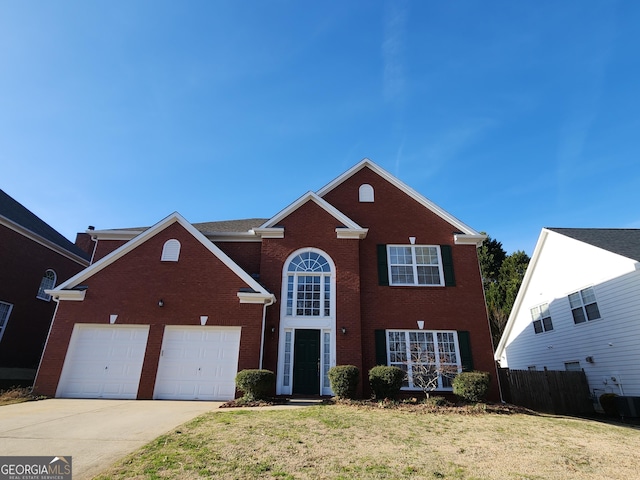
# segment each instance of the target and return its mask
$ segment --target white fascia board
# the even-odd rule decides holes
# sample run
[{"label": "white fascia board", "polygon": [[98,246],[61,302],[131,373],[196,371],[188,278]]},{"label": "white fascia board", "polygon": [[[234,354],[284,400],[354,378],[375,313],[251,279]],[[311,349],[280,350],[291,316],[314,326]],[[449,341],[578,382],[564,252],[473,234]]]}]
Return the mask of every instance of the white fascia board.
[{"label": "white fascia board", "polygon": [[419,203],[461,231],[462,233],[470,235],[480,235],[477,231],[462,222],[395,177],[367,158],[365,158],[346,172],[335,179],[317,191],[318,196],[322,197],[359,171],[367,167],[404,192]]},{"label": "white fascia board", "polygon": [[271,294],[266,295],[262,293],[252,292],[238,292],[237,295],[239,299],[242,304],[269,304],[275,303],[275,295]]},{"label": "white fascia board", "polygon": [[0,216],[0,225],[3,225],[23,236],[53,251],[58,254],[75,262],[85,267],[89,265],[89,261],[67,250],[53,242],[47,239],[1,215]]},{"label": "white fascia board", "polygon": [[147,230],[146,229],[134,230],[126,230],[124,229],[120,230],[114,229],[116,230],[86,230],[85,233],[90,234],[93,240],[113,240],[128,241],[134,238],[138,235]]},{"label": "white fascia board", "polygon": [[365,239],[368,232],[368,228],[355,229],[343,228],[340,227],[335,229],[338,239]]},{"label": "white fascia board", "polygon": [[56,301],[62,300],[75,301],[83,301],[85,297],[86,290],[66,290],[48,289],[44,292],[49,295]]},{"label": "white fascia board", "polygon": [[265,238],[284,238],[285,234],[284,233],[284,228],[280,227],[270,227],[266,228],[254,228],[253,230],[258,237]]},{"label": "white fascia board", "polygon": [[71,289],[109,265],[113,263],[173,223],[177,222],[196,238],[204,246],[217,257],[253,290],[264,295],[271,295],[268,291],[257,282],[247,273],[243,270],[229,257],[218,247],[209,240],[191,224],[178,213],[175,212],[170,215],[98,261],[84,270],[52,290],[52,294],[58,296],[61,291]]},{"label": "white fascia board", "polygon": [[[313,201],[342,224],[342,231],[350,230],[357,231],[359,235],[364,229],[332,205],[313,192],[309,191],[297,200],[281,211],[254,231],[258,232],[269,229],[273,229],[278,222],[285,218],[293,212],[309,201]],[[339,237],[337,238],[352,238],[350,237]]]},{"label": "white fascia board", "polygon": [[454,243],[457,245],[475,245],[479,248],[483,242],[487,237],[487,235],[480,234],[476,235],[460,234],[454,234]]},{"label": "white fascia board", "polygon": [[534,249],[534,252],[530,260],[521,285],[518,292],[504,330],[497,347],[494,356],[495,361],[500,361],[506,347],[506,344],[513,328],[527,290],[537,263],[539,259],[546,240],[550,232],[547,228],[543,228]]}]

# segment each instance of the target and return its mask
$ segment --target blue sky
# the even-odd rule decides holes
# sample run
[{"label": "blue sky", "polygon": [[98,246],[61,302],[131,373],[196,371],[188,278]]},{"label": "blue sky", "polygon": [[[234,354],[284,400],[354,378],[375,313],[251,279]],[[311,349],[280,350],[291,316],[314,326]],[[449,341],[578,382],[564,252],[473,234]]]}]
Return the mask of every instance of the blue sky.
[{"label": "blue sky", "polygon": [[0,0],[0,187],[70,239],[91,224],[100,229],[152,225],[176,210],[192,222],[272,216],[309,190],[316,191],[366,156],[468,225],[502,242],[506,251],[524,250],[530,255],[542,227],[640,228],[640,1],[325,1],[98,1],[16,2]]}]

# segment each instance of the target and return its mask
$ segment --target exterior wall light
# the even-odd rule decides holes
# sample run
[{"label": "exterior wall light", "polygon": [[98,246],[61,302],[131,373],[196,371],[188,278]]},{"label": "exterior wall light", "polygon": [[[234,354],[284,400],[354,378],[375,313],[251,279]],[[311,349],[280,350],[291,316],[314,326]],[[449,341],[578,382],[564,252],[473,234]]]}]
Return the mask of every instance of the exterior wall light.
[{"label": "exterior wall light", "polygon": [[347,332],[346,326],[345,328],[344,326],[341,328],[342,334],[346,334]]},{"label": "exterior wall light", "polygon": [[161,307],[165,306],[164,305],[164,303],[162,299],[161,298],[158,302],[158,306]]}]

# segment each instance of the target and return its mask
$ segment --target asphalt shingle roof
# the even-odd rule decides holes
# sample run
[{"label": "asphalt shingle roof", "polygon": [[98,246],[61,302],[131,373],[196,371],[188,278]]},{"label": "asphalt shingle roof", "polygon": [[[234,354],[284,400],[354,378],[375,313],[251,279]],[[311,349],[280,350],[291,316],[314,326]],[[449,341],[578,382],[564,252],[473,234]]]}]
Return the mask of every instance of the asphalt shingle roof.
[{"label": "asphalt shingle roof", "polygon": [[68,251],[82,258],[89,260],[89,255],[73,243],[10,196],[0,188],[0,215],[43,238]]},{"label": "asphalt shingle roof", "polygon": [[198,223],[194,223],[193,226],[203,233],[211,233],[232,232],[236,233],[241,232],[246,232],[253,228],[257,228],[270,219],[254,218],[249,219],[233,220]]},{"label": "asphalt shingle roof", "polygon": [[549,228],[547,229],[586,243],[635,260],[640,262],[640,229],[611,229],[589,228]]}]

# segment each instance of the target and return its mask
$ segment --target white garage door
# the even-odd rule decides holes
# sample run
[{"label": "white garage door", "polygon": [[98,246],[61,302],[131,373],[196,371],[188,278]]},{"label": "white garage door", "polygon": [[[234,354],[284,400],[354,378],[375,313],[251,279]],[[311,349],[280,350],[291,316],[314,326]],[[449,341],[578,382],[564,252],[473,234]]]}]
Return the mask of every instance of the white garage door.
[{"label": "white garage door", "polygon": [[226,327],[206,326],[180,327],[166,326],[165,330],[155,387],[154,399],[202,400],[229,400],[235,397],[235,377],[237,370],[241,329],[240,327]]},{"label": "white garage door", "polygon": [[136,399],[149,331],[149,326],[128,326],[75,324],[57,391],[56,397],[86,398]]}]

